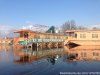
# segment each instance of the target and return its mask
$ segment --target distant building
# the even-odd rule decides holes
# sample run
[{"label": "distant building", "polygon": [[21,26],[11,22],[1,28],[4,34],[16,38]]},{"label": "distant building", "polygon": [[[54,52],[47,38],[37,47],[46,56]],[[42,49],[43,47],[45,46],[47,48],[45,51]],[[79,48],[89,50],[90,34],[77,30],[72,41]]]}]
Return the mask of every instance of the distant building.
[{"label": "distant building", "polygon": [[50,33],[55,33],[55,28],[56,27],[52,26],[45,32]]},{"label": "distant building", "polygon": [[5,37],[6,38],[0,38],[0,44],[12,44],[13,39]]}]

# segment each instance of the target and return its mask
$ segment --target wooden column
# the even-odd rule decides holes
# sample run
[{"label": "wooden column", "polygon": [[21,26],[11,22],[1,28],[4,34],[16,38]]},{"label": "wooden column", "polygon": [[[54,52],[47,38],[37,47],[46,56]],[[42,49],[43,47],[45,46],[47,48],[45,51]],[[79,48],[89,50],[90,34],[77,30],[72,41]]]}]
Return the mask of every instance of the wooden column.
[{"label": "wooden column", "polygon": [[38,48],[39,44],[37,42],[37,50],[38,52]]}]

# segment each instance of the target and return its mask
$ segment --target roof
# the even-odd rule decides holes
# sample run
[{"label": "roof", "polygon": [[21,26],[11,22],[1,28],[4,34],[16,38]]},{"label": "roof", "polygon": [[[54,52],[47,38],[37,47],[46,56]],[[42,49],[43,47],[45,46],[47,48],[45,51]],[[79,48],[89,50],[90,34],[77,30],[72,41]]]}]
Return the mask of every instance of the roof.
[{"label": "roof", "polygon": [[45,32],[50,33],[52,33],[50,32],[55,33],[55,28],[56,27],[52,26]]},{"label": "roof", "polygon": [[35,33],[47,35],[55,35],[64,36],[64,35],[52,33],[43,33],[30,30],[24,29],[20,29],[22,30],[18,30],[14,32],[14,33],[27,32]]},{"label": "roof", "polygon": [[100,30],[67,30],[64,32],[92,32],[90,31],[95,32],[100,32]]},{"label": "roof", "polygon": [[14,33],[26,32],[34,32],[31,30],[26,29],[22,29],[20,30],[16,30]]}]

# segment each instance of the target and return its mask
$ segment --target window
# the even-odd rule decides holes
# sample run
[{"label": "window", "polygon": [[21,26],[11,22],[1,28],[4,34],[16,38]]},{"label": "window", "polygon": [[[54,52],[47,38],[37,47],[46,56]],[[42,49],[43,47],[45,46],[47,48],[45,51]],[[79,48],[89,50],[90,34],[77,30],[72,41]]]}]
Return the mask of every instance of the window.
[{"label": "window", "polygon": [[98,34],[92,34],[92,38],[98,38]]},{"label": "window", "polygon": [[75,38],[77,38],[77,34],[75,34]]},{"label": "window", "polygon": [[86,34],[80,34],[80,38],[86,38]]},{"label": "window", "polygon": [[87,53],[86,52],[82,52],[81,55],[81,57],[87,57]]},{"label": "window", "polygon": [[99,56],[99,53],[95,52],[93,52],[93,56]]},{"label": "window", "polygon": [[24,33],[24,38],[28,38],[28,33]]}]

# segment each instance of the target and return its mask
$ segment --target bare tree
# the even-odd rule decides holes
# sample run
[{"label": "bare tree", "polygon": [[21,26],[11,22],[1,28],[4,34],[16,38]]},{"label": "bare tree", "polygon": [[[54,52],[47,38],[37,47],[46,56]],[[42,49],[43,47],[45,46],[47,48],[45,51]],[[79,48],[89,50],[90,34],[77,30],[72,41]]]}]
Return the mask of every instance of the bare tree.
[{"label": "bare tree", "polygon": [[76,24],[74,20],[70,20],[72,21],[67,21],[61,26],[62,30],[62,34],[63,32],[65,35],[65,31],[68,30],[76,30],[77,28]]},{"label": "bare tree", "polygon": [[80,30],[86,30],[87,28],[83,26],[77,26],[77,29]]}]

